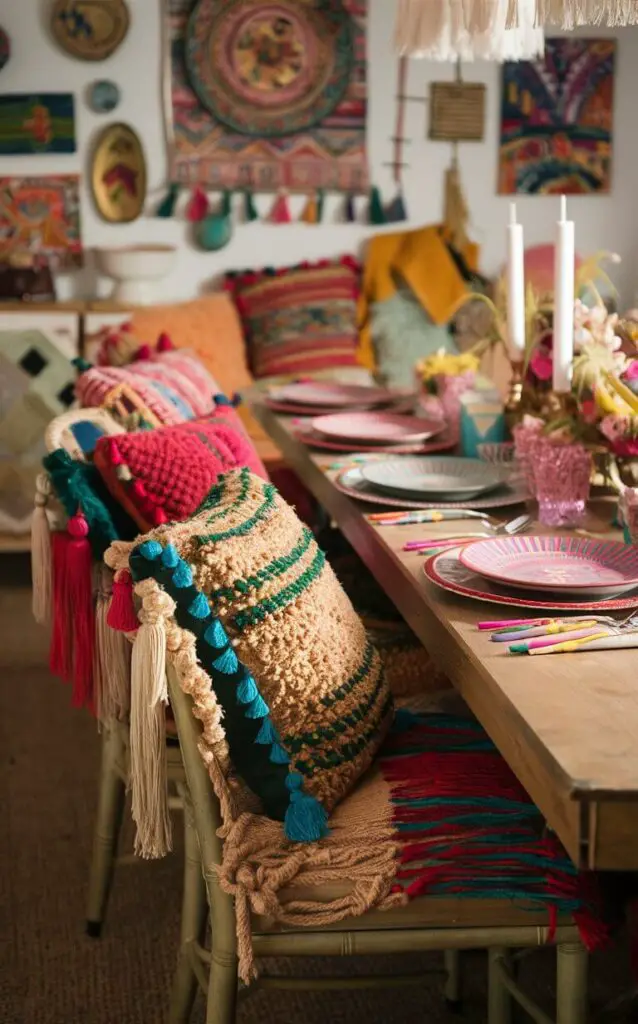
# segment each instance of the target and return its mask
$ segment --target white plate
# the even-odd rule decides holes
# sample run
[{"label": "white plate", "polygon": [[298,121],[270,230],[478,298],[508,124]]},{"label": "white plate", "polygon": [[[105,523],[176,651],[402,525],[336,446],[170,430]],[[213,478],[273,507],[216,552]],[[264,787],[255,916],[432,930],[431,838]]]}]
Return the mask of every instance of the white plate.
[{"label": "white plate", "polygon": [[[404,497],[390,496],[380,493],[364,480],[361,466],[356,466],[341,472],[333,480],[335,488],[349,496],[377,506],[396,509],[425,509],[464,508],[468,506],[466,501],[436,501],[414,500]],[[502,508],[526,503],[528,496],[527,487],[518,480],[501,486],[486,497],[480,497],[471,501],[472,509]],[[378,456],[364,456],[364,458],[378,459]]]},{"label": "white plate", "polygon": [[322,436],[339,441],[355,441],[370,444],[405,444],[425,441],[445,428],[444,421],[437,422],[421,417],[409,416],[386,411],[357,411],[317,417],[311,421],[311,429]]},{"label": "white plate", "polygon": [[427,496],[441,500],[469,499],[484,494],[501,486],[507,477],[502,468],[478,460],[447,456],[433,457],[404,456],[365,466],[362,471],[364,478],[369,485],[385,493],[398,494],[411,497]]},{"label": "white plate", "polygon": [[271,389],[268,393],[270,398],[278,402],[287,402],[301,405],[327,407],[371,406],[390,402],[398,396],[387,389],[360,385],[350,385],[327,382],[298,382]]}]

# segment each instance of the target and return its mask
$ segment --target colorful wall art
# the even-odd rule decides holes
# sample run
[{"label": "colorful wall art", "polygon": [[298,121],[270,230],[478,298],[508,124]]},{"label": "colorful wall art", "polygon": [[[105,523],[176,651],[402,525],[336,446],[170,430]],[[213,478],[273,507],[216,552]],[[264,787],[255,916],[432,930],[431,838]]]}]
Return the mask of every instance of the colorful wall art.
[{"label": "colorful wall art", "polygon": [[616,42],[612,39],[579,39],[566,37],[547,39],[545,57],[536,61],[504,63],[503,69],[502,114],[499,171],[499,190],[502,194],[525,193],[575,193],[610,192],[612,138],[614,69]]},{"label": "colorful wall art", "polygon": [[273,0],[167,0],[170,38],[170,104],[167,113],[171,137],[171,181],[184,185],[200,185],[212,189],[287,190],[307,192],[317,189],[361,193],[369,188],[365,143],[366,112],[366,0]]},{"label": "colorful wall art", "polygon": [[42,93],[38,94],[9,94],[0,96],[0,155],[60,153],[72,153],[76,152],[74,101],[73,93]]},{"label": "colorful wall art", "polygon": [[0,177],[0,261],[10,262],[14,258],[29,255],[39,255],[47,259],[53,269],[66,268],[82,264],[82,249],[80,233],[79,178],[76,174],[37,177]]}]

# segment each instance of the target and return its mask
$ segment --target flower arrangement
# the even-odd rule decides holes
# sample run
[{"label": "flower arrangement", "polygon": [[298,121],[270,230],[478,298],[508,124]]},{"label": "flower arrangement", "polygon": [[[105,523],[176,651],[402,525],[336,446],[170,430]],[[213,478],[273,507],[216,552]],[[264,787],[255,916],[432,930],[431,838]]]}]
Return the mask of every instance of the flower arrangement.
[{"label": "flower arrangement", "polygon": [[440,380],[445,377],[458,377],[468,374],[476,374],[479,367],[480,359],[473,351],[457,354],[446,352],[443,348],[417,362],[415,368],[418,379],[430,394],[437,394]]}]

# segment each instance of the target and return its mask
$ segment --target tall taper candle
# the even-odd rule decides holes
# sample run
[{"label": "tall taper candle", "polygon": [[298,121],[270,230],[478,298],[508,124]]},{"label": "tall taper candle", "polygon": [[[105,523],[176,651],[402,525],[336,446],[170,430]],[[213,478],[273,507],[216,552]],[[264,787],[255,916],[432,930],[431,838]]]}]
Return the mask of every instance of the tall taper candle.
[{"label": "tall taper candle", "polygon": [[516,221],[516,203],[510,203],[510,219],[507,229],[507,266],[506,270],[507,290],[507,313],[508,321],[507,325],[510,355],[513,360],[522,360],[525,349],[525,302],[523,226]]},{"label": "tall taper candle", "polygon": [[557,232],[555,250],[553,338],[553,390],[558,393],[566,393],[571,390],[574,326],[574,303],[575,247],[574,222],[566,219],[566,198],[562,195],[560,219],[557,224]]}]

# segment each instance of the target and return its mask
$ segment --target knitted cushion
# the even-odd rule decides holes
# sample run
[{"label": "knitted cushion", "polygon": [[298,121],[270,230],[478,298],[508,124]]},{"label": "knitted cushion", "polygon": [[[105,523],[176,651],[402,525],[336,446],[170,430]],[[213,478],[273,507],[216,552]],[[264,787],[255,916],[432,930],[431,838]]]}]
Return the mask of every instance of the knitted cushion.
[{"label": "knitted cushion", "polygon": [[[205,419],[144,432],[123,434],[98,440],[93,459],[112,495],[130,514],[143,531],[170,521],[182,521],[195,513],[221,473],[238,466],[249,466],[256,474],[268,478],[265,469],[240,426],[237,430],[223,418],[214,415]],[[230,417],[234,410],[228,409],[225,417]]]},{"label": "knitted cushion", "polygon": [[155,579],[175,603],[175,622],[194,634],[198,661],[207,675],[221,709],[231,761],[248,786],[260,797],[267,815],[285,821],[289,839],[316,839],[324,832],[325,814],[342,798],[370,763],[392,719],[392,703],[378,654],[368,639],[364,627],[309,531],[271,485],[243,470],[228,473],[208,497],[200,513],[185,524],[158,530],[133,550],[129,563],[134,580]]},{"label": "knitted cushion", "polygon": [[256,377],[296,373],[310,373],[330,366],[352,366],[357,364],[357,305],[360,268],[354,259],[345,256],[340,262],[325,261],[267,272],[231,274],[227,276],[227,286],[232,293],[243,323],[249,351],[251,367]]}]

